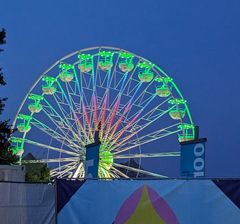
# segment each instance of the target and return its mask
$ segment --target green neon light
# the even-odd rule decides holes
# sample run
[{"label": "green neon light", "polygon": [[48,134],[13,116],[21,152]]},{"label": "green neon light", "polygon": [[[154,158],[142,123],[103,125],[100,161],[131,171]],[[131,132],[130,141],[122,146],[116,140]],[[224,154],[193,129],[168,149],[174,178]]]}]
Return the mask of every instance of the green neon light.
[{"label": "green neon light", "polygon": [[185,114],[185,110],[181,109],[173,109],[169,111],[169,114],[172,119],[176,120],[180,120],[184,118]]},{"label": "green neon light", "polygon": [[156,89],[156,94],[161,97],[166,97],[170,96],[171,92],[170,88],[169,88],[164,84],[160,86],[157,86]]},{"label": "green neon light", "polygon": [[74,65],[65,63],[61,63],[59,66],[59,67],[62,71],[60,72],[59,77],[63,82],[70,82],[73,78],[74,77],[73,73],[68,70],[70,70],[74,69]]},{"label": "green neon light", "polygon": [[78,67],[82,73],[86,72],[90,72],[92,70],[93,66],[93,56],[89,54],[79,54],[78,57],[80,61]]},{"label": "green neon light", "polygon": [[131,54],[127,52],[120,52],[119,55],[120,59],[119,66],[120,70],[125,73],[125,72],[129,72],[134,68],[133,59],[134,56]]},{"label": "green neon light", "polygon": [[187,129],[194,129],[194,125],[192,124],[191,124],[184,123],[178,126],[178,128],[182,129],[180,130]]},{"label": "green neon light", "polygon": [[36,101],[41,101],[44,97],[41,95],[34,94],[30,94],[28,98],[29,99]]},{"label": "green neon light", "polygon": [[152,81],[153,77],[154,77],[154,73],[150,71],[151,69],[151,68],[155,65],[149,62],[143,61],[137,64],[137,67],[141,68],[140,69],[140,73],[139,71],[138,77],[142,82],[146,82],[147,83],[151,81]]},{"label": "green neon light", "polygon": [[119,54],[120,58],[127,59],[133,59],[134,55],[128,52],[119,52]]},{"label": "green neon light", "polygon": [[194,134],[194,126],[195,125],[191,124],[184,123],[178,126],[178,127],[181,131],[182,129],[184,134],[179,134],[178,137],[180,142],[186,141],[193,140],[195,135]]},{"label": "green neon light", "polygon": [[[185,102],[184,106],[185,104],[185,109],[191,123],[192,125],[193,123],[192,118],[187,104]],[[180,96],[182,99],[183,97],[183,96],[175,83],[172,81],[172,84],[174,88]],[[160,68],[161,67],[155,66],[157,70],[161,72],[161,73],[167,77],[170,77]],[[192,134],[195,134],[195,130],[194,133]]]},{"label": "green neon light", "polygon": [[148,72],[154,65],[154,64],[149,62],[143,61],[141,63],[140,61],[137,65],[138,67],[145,70],[145,72]]},{"label": "green neon light", "polygon": [[41,100],[43,100],[44,97],[41,95],[34,94],[30,94],[28,98],[29,99],[35,102],[29,104],[28,107],[29,111],[32,113],[39,113],[42,109],[42,105],[40,104]]},{"label": "green neon light", "polygon": [[57,79],[57,78],[52,77],[48,76],[44,76],[42,79],[45,83],[46,84],[42,85],[42,92],[43,90],[44,94],[49,95],[51,95],[55,93],[56,92],[56,88],[57,87],[53,86]]},{"label": "green neon light", "polygon": [[62,71],[67,71],[74,68],[74,65],[66,63],[61,63],[59,66],[60,69],[61,67]]},{"label": "green neon light", "polygon": [[100,55],[98,56],[111,60],[114,54],[114,52],[108,51],[100,51],[98,54]]},{"label": "green neon light", "polygon": [[42,79],[43,82],[44,80],[47,84],[51,85],[50,84],[52,85],[57,79],[57,78],[49,76],[44,76]]},{"label": "green neon light", "polygon": [[30,120],[31,122],[32,117],[27,115],[21,114],[19,114],[17,118],[18,119],[22,121],[22,122],[17,125],[17,128],[19,132],[25,132],[25,133],[29,131],[30,131],[31,127],[30,124]]},{"label": "green neon light", "polygon": [[139,79],[143,82],[147,82],[147,83],[151,81],[152,81],[154,74],[152,72],[148,72],[146,73],[139,73],[138,75]]},{"label": "green neon light", "polygon": [[114,52],[108,51],[101,51],[98,53],[99,57],[98,66],[101,70],[106,71],[110,69],[113,65],[113,58]]},{"label": "green neon light", "polygon": [[70,82],[73,78],[74,77],[73,73],[71,73],[67,71],[64,71],[59,74],[59,78],[64,82]]},{"label": "green neon light", "polygon": [[39,113],[42,109],[42,105],[39,103],[31,103],[33,104],[29,104],[28,107],[29,111],[32,113]]},{"label": "green neon light", "polygon": [[100,155],[100,164],[106,168],[108,170],[112,167],[113,161],[113,156],[111,152],[109,151],[101,151],[99,157]]},{"label": "green neon light", "polygon": [[174,105],[178,105],[187,103],[186,102],[186,100],[185,99],[181,99],[175,98],[176,99],[169,100],[168,103]]},{"label": "green neon light", "polygon": [[194,134],[186,134],[184,135],[179,135],[178,138],[179,142],[187,141],[194,140]]},{"label": "green neon light", "polygon": [[110,174],[110,170],[113,164],[114,159],[112,154],[109,149],[108,143],[104,142],[103,142],[100,147],[99,158],[99,169],[98,176],[101,178],[111,178]]},{"label": "green neon light", "polygon": [[169,77],[159,77],[159,76],[155,78],[154,81],[164,83],[164,84],[168,84],[168,83],[173,81],[173,79]]},{"label": "green neon light", "polygon": [[10,142],[14,144],[14,145],[11,149],[13,153],[21,156],[23,152],[24,141],[25,140],[21,138],[11,137],[10,141],[12,141]]},{"label": "green neon light", "polygon": [[20,113],[17,117],[17,119],[20,119],[26,121],[30,121],[32,118],[32,116],[21,114]]}]

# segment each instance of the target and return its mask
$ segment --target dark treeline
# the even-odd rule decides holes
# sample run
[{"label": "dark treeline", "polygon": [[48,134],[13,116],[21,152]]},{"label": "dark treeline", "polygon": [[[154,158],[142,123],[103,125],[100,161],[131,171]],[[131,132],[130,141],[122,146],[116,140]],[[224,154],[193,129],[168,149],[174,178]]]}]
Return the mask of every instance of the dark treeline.
[{"label": "dark treeline", "polygon": [[[18,157],[15,155],[13,153],[11,149],[11,144],[9,140],[10,137],[13,132],[10,125],[9,124],[9,120],[1,120],[0,123],[0,164],[13,164],[17,162],[18,161]],[[6,33],[5,29],[2,29],[0,32],[0,44],[1,46],[5,44],[6,42]],[[1,115],[4,109],[7,98],[5,97],[0,97],[0,115]],[[0,86],[2,86],[6,85],[6,83],[4,79],[3,70],[0,66]],[[3,51],[2,47],[0,47],[0,53],[4,52]]]}]

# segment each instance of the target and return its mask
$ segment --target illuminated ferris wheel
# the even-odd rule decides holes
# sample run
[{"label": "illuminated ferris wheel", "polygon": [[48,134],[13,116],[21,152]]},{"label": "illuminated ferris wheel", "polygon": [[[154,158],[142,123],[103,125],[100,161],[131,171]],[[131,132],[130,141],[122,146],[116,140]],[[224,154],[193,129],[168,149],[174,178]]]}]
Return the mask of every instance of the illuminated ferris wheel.
[{"label": "illuminated ferris wheel", "polygon": [[[77,51],[62,58],[43,73],[31,88],[22,102],[15,119],[14,125],[18,130],[11,139],[14,146],[13,151],[20,156],[22,162],[23,153],[32,152],[38,159],[27,162],[46,162],[51,170],[51,176],[59,178],[83,178],[87,175],[85,170],[86,164],[87,145],[94,143],[96,134],[98,132],[100,145],[99,152],[98,178],[124,178],[135,177],[143,175],[150,177],[166,177],[166,174],[141,168],[145,161],[150,164],[152,159],[162,159],[168,157],[178,157],[180,154],[178,149],[165,151],[161,147],[161,142],[176,141],[185,141],[194,139],[194,128],[191,116],[185,100],[173,80],[160,68],[148,60],[124,50],[110,47],[95,47]],[[137,166],[132,166],[131,160],[136,161]]]}]

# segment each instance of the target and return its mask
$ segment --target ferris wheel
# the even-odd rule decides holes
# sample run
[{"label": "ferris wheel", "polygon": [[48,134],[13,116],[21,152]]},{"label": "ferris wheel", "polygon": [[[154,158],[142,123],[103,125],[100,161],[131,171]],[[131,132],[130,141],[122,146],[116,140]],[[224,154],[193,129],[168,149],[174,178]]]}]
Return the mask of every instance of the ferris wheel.
[{"label": "ferris wheel", "polygon": [[[98,178],[120,178],[139,177],[143,175],[150,177],[166,177],[167,174],[155,172],[142,167],[145,162],[150,164],[152,159],[158,159],[179,157],[180,153],[178,149],[165,151],[160,147],[162,142],[167,143],[192,140],[194,136],[194,125],[186,102],[173,80],[161,68],[144,58],[124,50],[110,47],[94,47],[77,51],[62,58],[54,64],[41,75],[31,88],[22,102],[15,118],[14,125],[17,130],[11,138],[13,150],[20,158],[21,163],[24,153],[31,152],[36,156],[37,160],[27,161],[32,163],[41,162],[47,163],[52,177],[63,178],[85,178],[85,174],[87,145],[95,142],[94,136],[98,132],[100,141]],[[133,159],[137,165],[132,165]]]}]

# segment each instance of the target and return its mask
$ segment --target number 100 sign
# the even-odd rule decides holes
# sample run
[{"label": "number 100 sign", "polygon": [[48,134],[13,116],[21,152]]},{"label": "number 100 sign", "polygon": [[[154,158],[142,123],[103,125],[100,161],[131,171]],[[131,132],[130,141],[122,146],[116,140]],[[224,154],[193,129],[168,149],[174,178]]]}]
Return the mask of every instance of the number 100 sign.
[{"label": "number 100 sign", "polygon": [[181,176],[185,177],[196,178],[200,178],[205,176],[205,158],[206,142],[206,138],[202,138],[204,139],[199,139],[187,142],[182,142],[181,145]]}]

